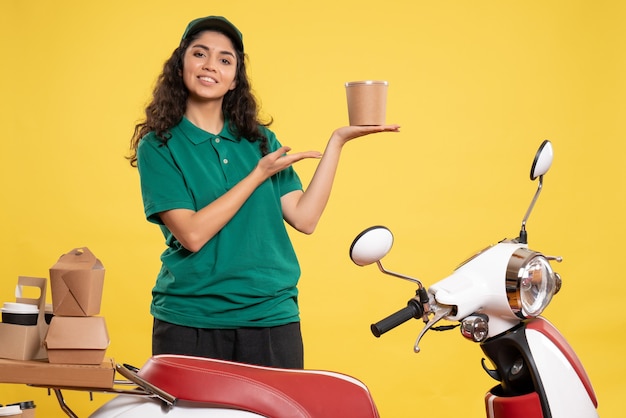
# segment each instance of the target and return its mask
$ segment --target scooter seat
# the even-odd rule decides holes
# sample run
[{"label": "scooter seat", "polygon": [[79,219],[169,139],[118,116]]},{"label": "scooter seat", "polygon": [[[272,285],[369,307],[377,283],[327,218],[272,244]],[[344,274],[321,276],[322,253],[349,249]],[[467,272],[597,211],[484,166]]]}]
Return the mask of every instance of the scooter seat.
[{"label": "scooter seat", "polygon": [[269,417],[292,418],[343,418],[347,417],[378,418],[379,414],[368,389],[363,383],[349,376],[333,372],[309,370],[282,369],[256,366],[213,359],[175,355],[158,355],[150,358],[138,373],[141,378],[181,400],[211,404],[224,407],[245,410]]}]

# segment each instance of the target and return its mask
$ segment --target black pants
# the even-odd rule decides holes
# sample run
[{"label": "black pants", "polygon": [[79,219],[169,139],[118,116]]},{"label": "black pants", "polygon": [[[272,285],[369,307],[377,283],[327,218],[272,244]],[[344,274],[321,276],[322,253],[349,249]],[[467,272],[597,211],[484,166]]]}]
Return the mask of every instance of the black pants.
[{"label": "black pants", "polygon": [[303,369],[303,344],[300,323],[296,322],[281,326],[266,328],[210,329],[203,329],[181,326],[154,319],[153,328],[152,347],[153,355],[162,354],[177,354],[211,358],[272,367],[299,369]]}]

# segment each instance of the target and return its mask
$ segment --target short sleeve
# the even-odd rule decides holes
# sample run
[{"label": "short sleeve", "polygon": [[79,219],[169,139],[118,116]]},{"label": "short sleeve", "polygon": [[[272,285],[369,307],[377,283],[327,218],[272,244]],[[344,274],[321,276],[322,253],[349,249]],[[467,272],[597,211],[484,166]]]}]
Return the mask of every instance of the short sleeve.
[{"label": "short sleeve", "polygon": [[158,224],[162,224],[158,213],[173,209],[186,209],[195,210],[193,200],[187,188],[182,174],[168,148],[151,133],[141,140],[137,152],[137,162],[145,214],[148,221]]}]

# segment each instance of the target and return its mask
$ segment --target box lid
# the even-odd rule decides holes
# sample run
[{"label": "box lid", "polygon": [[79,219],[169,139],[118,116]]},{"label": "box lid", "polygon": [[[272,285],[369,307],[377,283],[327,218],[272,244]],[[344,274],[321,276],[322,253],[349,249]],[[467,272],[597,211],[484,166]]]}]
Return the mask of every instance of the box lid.
[{"label": "box lid", "polygon": [[51,270],[69,270],[92,269],[104,269],[104,268],[100,260],[86,247],[81,247],[79,248],[75,248],[67,253],[62,255],[58,260],[51,268]]},{"label": "box lid", "polygon": [[104,318],[99,316],[83,317],[70,317],[56,316],[52,318],[45,341],[46,346],[49,350],[56,349],[95,349],[102,350],[107,348],[110,342]]}]

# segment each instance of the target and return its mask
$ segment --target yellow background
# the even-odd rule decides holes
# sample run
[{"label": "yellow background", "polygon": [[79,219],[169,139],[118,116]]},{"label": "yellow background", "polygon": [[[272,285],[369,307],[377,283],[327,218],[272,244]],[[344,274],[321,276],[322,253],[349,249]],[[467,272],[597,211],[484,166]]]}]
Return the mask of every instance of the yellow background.
[{"label": "yellow background", "polygon": [[[416,320],[376,340],[368,326],[404,305],[415,289],[410,283],[381,275],[375,267],[358,268],[349,261],[348,249],[353,237],[368,225],[383,224],[394,230],[395,247],[384,263],[390,269],[421,278],[428,285],[446,276],[466,256],[499,239],[515,236],[536,186],[527,177],[535,150],[544,138],[554,141],[555,160],[540,199],[528,223],[530,248],[565,257],[558,267],[565,285],[544,314],[564,333],[580,357],[596,388],[602,417],[620,416],[626,387],[624,300],[626,280],[622,272],[626,181],[624,170],[624,145],[626,7],[622,1],[424,1],[319,0],[311,3],[285,0],[214,2],[153,0],[90,2],[75,0],[2,0],[0,7],[0,94],[2,222],[0,301],[11,301],[17,275],[45,276],[60,255],[76,247],[88,246],[107,267],[101,314],[106,317],[111,343],[107,355],[140,367],[150,354],[150,294],[164,242],[157,228],[144,220],[137,173],[124,159],[134,124],[141,116],[157,76],[190,19],[209,14],[227,15],[243,31],[251,80],[265,114],[275,118],[273,128],[282,142],[295,150],[322,149],[333,128],[347,124],[344,81],[381,78],[389,81],[387,121],[402,124],[402,132],[359,139],[346,147],[329,208],[313,236],[292,235],[303,269],[300,297],[308,368],[335,370],[355,376],[369,385],[383,417],[438,416],[484,416],[483,395],[494,383],[480,368],[481,348],[461,338],[458,331],[426,334],[420,355],[411,350],[420,325]],[[35,399],[39,418],[65,416],[45,390],[19,385],[0,385],[0,404]],[[66,392],[67,403],[82,417],[111,397]],[[316,164],[307,160],[296,167],[307,183]]]}]

